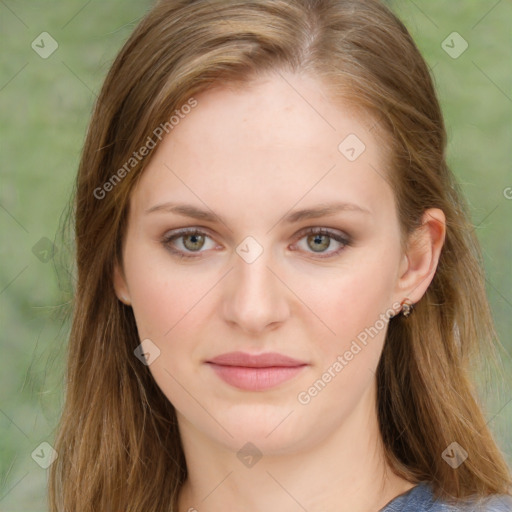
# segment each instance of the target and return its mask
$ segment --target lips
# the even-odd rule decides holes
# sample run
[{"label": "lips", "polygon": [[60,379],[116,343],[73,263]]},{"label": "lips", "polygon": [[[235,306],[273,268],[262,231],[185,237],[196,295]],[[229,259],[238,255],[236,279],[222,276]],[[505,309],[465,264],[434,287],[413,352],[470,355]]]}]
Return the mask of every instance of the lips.
[{"label": "lips", "polygon": [[293,367],[305,365],[306,363],[278,353],[267,353],[255,355],[239,352],[231,352],[216,357],[208,361],[208,362],[220,365],[258,368],[279,367]]},{"label": "lips", "polygon": [[299,374],[308,364],[302,361],[277,353],[267,353],[255,355],[241,352],[231,352],[216,357],[206,362],[223,381],[235,388],[252,391],[262,391],[275,387]]}]

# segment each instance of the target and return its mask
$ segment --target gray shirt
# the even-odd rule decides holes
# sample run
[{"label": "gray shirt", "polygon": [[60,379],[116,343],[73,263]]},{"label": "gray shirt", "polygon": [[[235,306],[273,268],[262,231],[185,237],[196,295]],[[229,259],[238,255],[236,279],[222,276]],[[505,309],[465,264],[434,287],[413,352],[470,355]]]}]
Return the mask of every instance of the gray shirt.
[{"label": "gray shirt", "polygon": [[478,501],[464,501],[457,505],[453,505],[435,498],[431,486],[425,482],[417,485],[405,493],[395,498],[378,512],[454,512],[458,511],[463,512],[512,512],[512,496],[497,495]]}]

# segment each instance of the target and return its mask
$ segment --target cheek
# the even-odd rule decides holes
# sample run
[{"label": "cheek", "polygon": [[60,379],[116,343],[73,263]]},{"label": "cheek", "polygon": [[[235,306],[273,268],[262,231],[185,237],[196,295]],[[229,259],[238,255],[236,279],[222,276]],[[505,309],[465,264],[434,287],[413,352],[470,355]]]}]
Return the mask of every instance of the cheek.
[{"label": "cheek", "polygon": [[[195,383],[199,381],[199,361],[202,354],[200,341],[205,338],[200,335],[205,330],[200,327],[208,320],[208,293],[216,281],[215,276],[198,275],[191,267],[178,269],[168,261],[162,263],[132,252],[131,266],[133,264],[130,285],[130,294],[140,340],[150,339],[158,348],[158,356],[149,364],[149,369],[157,384],[178,411],[185,412],[187,417],[197,417],[197,421],[205,423],[205,412],[192,397],[200,395]],[[213,432],[217,425],[213,422],[206,427]]]},{"label": "cheek", "polygon": [[[394,254],[376,250],[361,253],[333,272],[328,280],[307,278],[303,283],[301,291],[304,295],[304,300],[318,315],[323,323],[316,319],[316,328],[310,331],[310,348],[314,353],[317,364],[313,375],[302,387],[297,399],[306,414],[325,416],[325,411],[336,403],[337,411],[329,421],[336,422],[353,409],[374,382],[376,371],[382,351],[391,311],[396,263]],[[322,323],[328,326],[335,334],[328,331]]]},{"label": "cheek", "polygon": [[191,315],[203,299],[216,284],[218,277],[207,272],[201,271],[198,266],[184,267],[179,268],[171,261],[171,257],[164,253],[156,258],[151,258],[151,251],[146,253],[134,251],[126,261],[126,266],[133,311],[135,315],[140,336],[162,341],[170,336],[172,332],[188,322]]},{"label": "cheek", "polygon": [[396,264],[394,255],[376,250],[369,250],[366,254],[362,251],[347,258],[339,268],[333,269],[326,273],[324,269],[318,269],[315,275],[296,277],[298,294],[317,317],[318,329],[324,329],[326,335],[321,337],[325,342],[324,351],[328,353],[342,348],[361,333],[378,323],[377,327],[381,329],[380,315],[389,315],[392,304],[395,284]]},{"label": "cheek", "polygon": [[[317,334],[323,328],[327,335],[312,337],[310,346],[316,357],[315,370],[302,385],[295,398],[304,417],[313,418],[324,418],[322,429],[328,430],[335,427],[348,416],[371,391],[384,343],[389,319],[391,313],[392,269],[391,260],[386,262],[381,259],[370,265],[364,262],[330,281],[328,295],[322,290],[319,282],[309,289],[308,300],[317,307],[321,318],[336,334],[328,333],[318,321]],[[372,402],[364,400],[365,405]]]}]

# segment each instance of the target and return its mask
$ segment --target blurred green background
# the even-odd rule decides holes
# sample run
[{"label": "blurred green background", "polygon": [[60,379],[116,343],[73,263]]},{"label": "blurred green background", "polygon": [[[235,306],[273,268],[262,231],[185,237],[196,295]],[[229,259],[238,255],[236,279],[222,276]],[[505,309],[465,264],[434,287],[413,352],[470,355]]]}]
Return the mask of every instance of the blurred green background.
[{"label": "blurred green background", "polygon": [[[0,64],[0,119],[1,163],[0,215],[1,238],[0,297],[0,337],[2,352],[0,363],[0,511],[45,511],[47,471],[38,465],[49,453],[43,442],[52,443],[62,401],[63,364],[69,323],[68,310],[71,290],[63,265],[70,252],[57,235],[70,195],[93,102],[114,55],[153,2],[146,0],[111,0],[107,2],[75,0],[61,1],[0,0],[1,59]],[[500,352],[506,375],[512,374],[512,336],[510,331],[512,312],[512,188],[512,121],[512,40],[512,4],[507,1],[420,1],[403,0],[389,2],[411,32],[433,71],[449,132],[449,162],[467,194],[477,235],[483,246],[489,296],[503,348]],[[512,392],[509,382],[495,376],[489,380],[481,376],[479,389],[490,425],[508,459],[512,464]],[[59,46],[47,59],[38,55],[52,48],[47,35],[43,49],[39,35],[47,31]]]}]

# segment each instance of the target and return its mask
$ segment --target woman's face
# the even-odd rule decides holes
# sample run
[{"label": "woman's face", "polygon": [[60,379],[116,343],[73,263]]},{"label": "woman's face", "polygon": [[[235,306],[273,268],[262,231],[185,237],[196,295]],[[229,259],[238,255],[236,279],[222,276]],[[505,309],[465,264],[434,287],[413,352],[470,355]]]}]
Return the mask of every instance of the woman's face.
[{"label": "woman's face", "polygon": [[[312,446],[336,431],[351,417],[367,417],[375,405],[375,374],[390,317],[406,294],[399,284],[408,262],[401,252],[399,227],[392,190],[384,178],[385,152],[372,133],[372,122],[329,100],[321,83],[304,75],[268,75],[242,90],[219,88],[196,95],[197,106],[162,140],[131,198],[122,274],[116,270],[115,285],[118,296],[129,299],[153,377],[176,409],[182,435],[195,434],[237,450],[249,441],[266,453],[283,453]],[[266,359],[248,357],[271,352],[293,360],[271,356]],[[241,357],[228,356],[212,361],[231,352],[243,353]]]}]

